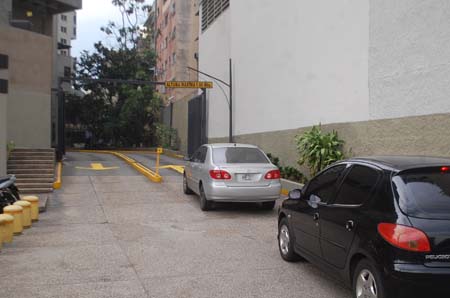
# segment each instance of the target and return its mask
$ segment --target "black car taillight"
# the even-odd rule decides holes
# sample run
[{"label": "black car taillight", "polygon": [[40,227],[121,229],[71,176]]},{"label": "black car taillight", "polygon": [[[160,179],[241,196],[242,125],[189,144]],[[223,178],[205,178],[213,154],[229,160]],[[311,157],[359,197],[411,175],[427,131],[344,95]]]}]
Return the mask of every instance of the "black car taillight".
[{"label": "black car taillight", "polygon": [[404,250],[416,252],[431,252],[430,242],[426,234],[422,231],[415,228],[410,227],[396,224],[388,223],[380,223],[378,226],[378,232],[387,242],[396,247]]}]

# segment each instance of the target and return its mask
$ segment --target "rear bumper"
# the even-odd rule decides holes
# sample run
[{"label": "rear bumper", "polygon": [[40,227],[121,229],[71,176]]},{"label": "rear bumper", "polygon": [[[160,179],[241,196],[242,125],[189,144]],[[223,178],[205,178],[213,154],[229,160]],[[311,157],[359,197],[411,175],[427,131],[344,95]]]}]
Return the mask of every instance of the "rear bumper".
[{"label": "rear bumper", "polygon": [[390,275],[391,286],[398,287],[399,284],[412,290],[421,289],[432,290],[438,292],[450,293],[450,268],[435,268],[429,267],[419,264],[395,264],[393,270]]},{"label": "rear bumper", "polygon": [[205,191],[208,199],[213,201],[234,202],[263,202],[274,201],[280,198],[281,184],[273,182],[267,186],[259,187],[230,187],[225,185],[221,183],[217,183],[213,182],[205,187]]}]

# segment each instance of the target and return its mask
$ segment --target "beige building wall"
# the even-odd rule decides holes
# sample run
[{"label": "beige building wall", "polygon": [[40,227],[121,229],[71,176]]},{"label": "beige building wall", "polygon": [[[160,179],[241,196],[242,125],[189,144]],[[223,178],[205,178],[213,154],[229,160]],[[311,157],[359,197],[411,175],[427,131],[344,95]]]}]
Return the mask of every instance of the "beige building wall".
[{"label": "beige building wall", "polygon": [[9,91],[7,107],[7,119],[8,123],[7,140],[14,141],[17,147],[40,148],[46,148],[50,147],[50,134],[51,130],[50,123],[51,86],[52,70],[52,38],[24,30],[8,27],[0,26],[0,52],[9,55]]},{"label": "beige building wall", "polygon": [[7,129],[6,111],[7,107],[7,95],[5,94],[0,94],[0,176],[6,175],[6,169],[7,153],[6,151]]}]

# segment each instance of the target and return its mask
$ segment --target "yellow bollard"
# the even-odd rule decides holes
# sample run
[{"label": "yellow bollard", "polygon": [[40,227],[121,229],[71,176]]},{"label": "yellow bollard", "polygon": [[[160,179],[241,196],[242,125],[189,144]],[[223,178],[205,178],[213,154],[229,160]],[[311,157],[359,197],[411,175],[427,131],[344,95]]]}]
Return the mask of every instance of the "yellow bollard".
[{"label": "yellow bollard", "polygon": [[31,217],[32,221],[38,221],[39,219],[39,197],[35,196],[25,196],[21,199],[24,201],[27,201],[31,203]]},{"label": "yellow bollard", "polygon": [[8,214],[13,216],[14,217],[13,226],[13,231],[15,235],[19,235],[22,234],[23,230],[23,208],[20,206],[15,205],[11,205],[3,208],[4,214]]},{"label": "yellow bollard", "polygon": [[6,232],[6,228],[5,224],[6,226],[6,221],[4,219],[0,218],[0,250],[2,249],[4,238],[5,240]]},{"label": "yellow bollard", "polygon": [[31,204],[30,202],[21,200],[22,201],[16,201],[14,204],[14,205],[19,206],[23,208],[23,221],[22,223],[24,228],[26,229],[30,228],[32,224],[31,217]]},{"label": "yellow bollard", "polygon": [[5,243],[11,243],[13,239],[14,227],[14,217],[10,215],[6,214],[0,214],[0,221],[3,220],[4,222],[4,237],[2,240],[0,237],[0,241],[2,241]]}]

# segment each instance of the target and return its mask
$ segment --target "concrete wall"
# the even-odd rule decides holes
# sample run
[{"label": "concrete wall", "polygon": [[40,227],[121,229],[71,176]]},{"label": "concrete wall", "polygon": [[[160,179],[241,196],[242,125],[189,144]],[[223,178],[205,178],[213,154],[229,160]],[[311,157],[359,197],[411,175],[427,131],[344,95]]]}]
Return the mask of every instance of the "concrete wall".
[{"label": "concrete wall", "polygon": [[0,2],[0,25],[5,25],[9,24],[10,16],[10,14],[12,10],[12,0],[3,0],[1,1]]},{"label": "concrete wall", "polygon": [[50,147],[51,90],[52,70],[52,39],[46,36],[23,30],[8,27],[0,26],[0,52],[9,55],[9,74],[10,80],[7,117],[8,125],[8,134],[7,139],[15,142],[16,146],[20,147],[41,148],[46,148]]}]

